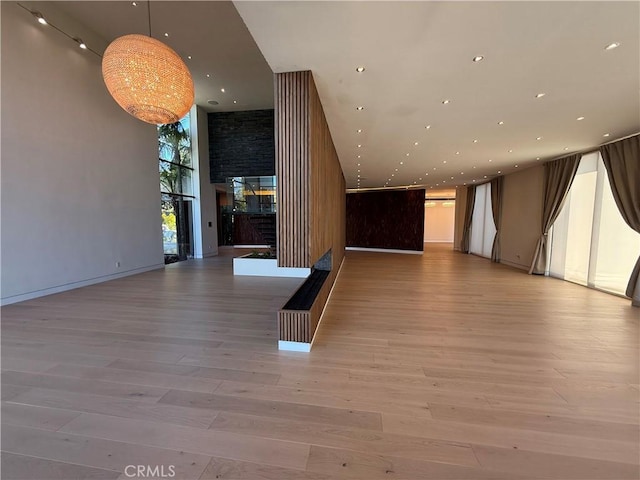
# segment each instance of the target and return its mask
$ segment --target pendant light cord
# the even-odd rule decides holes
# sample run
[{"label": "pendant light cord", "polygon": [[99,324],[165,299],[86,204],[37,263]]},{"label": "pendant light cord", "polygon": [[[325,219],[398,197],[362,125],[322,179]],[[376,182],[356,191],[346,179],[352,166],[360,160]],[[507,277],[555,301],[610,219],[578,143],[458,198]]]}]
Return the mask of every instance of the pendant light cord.
[{"label": "pendant light cord", "polygon": [[147,1],[148,7],[148,23],[149,33],[149,37],[152,37],[151,22],[150,2],[150,0]]}]

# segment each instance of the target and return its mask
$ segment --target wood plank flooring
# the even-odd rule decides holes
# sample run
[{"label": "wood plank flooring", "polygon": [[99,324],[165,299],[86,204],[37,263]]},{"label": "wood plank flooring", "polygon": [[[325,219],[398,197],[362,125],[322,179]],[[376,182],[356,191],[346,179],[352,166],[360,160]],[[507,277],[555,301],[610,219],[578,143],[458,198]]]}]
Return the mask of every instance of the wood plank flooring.
[{"label": "wood plank flooring", "polygon": [[2,308],[2,478],[40,480],[105,478],[124,479],[126,465],[174,466],[176,479],[252,479],[291,480],[374,479],[570,479],[615,480],[640,478],[639,310],[630,307],[630,301],[554,279],[537,277],[476,257],[452,252],[450,245],[427,245],[424,256],[348,252],[311,353],[278,352],[276,312],[301,283],[299,279],[232,277],[230,254],[172,265],[164,269]]}]

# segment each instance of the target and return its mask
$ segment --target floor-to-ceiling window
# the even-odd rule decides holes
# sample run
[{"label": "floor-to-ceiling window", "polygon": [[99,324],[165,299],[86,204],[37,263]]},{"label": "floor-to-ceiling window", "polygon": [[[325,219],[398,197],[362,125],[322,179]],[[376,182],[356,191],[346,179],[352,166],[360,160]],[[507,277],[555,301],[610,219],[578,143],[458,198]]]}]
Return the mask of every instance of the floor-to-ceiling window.
[{"label": "floor-to-ceiling window", "polygon": [[178,122],[171,124],[158,126],[159,152],[159,164],[161,195],[161,208],[164,252],[166,261],[184,260],[193,254],[192,241],[192,220],[193,188],[192,179],[194,170],[192,166],[190,118],[189,114]]},{"label": "floor-to-ceiling window", "polygon": [[583,156],[565,203],[552,228],[551,253],[549,271],[550,275],[584,285],[623,295],[633,266],[640,253],[640,235],[631,229],[624,221],[615,203],[605,168],[598,151]]},{"label": "floor-to-ceiling window", "polygon": [[490,258],[494,239],[496,232],[492,212],[491,189],[490,182],[476,187],[474,210],[473,211],[471,228],[470,249],[470,253]]}]

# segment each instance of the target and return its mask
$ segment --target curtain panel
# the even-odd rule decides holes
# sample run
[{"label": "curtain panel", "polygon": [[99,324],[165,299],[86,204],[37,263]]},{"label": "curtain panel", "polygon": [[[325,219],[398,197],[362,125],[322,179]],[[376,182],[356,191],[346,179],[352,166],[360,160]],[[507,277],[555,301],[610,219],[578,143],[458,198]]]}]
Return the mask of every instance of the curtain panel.
[{"label": "curtain panel", "polygon": [[[640,134],[623,140],[602,146],[600,150],[608,175],[611,188],[616,204],[624,220],[634,230],[640,234]],[[639,257],[631,274],[625,294],[632,299],[632,306],[640,307],[640,257]]]},{"label": "curtain panel", "polygon": [[544,183],[543,210],[541,234],[537,244],[532,263],[528,274],[537,274],[544,275],[546,270],[546,266],[548,246],[548,234],[549,230],[555,221],[561,210],[574,178],[579,165],[582,154],[576,154],[556,160],[551,162],[547,162],[544,166]]},{"label": "curtain panel", "polygon": [[464,253],[469,253],[470,245],[470,234],[473,212],[475,201],[475,185],[467,186],[467,193],[464,222],[460,250]]},{"label": "curtain panel", "polygon": [[492,262],[499,262],[501,253],[500,248],[500,240],[502,217],[503,189],[504,176],[499,176],[491,180],[491,190],[492,212],[496,232],[492,248],[491,258]]}]

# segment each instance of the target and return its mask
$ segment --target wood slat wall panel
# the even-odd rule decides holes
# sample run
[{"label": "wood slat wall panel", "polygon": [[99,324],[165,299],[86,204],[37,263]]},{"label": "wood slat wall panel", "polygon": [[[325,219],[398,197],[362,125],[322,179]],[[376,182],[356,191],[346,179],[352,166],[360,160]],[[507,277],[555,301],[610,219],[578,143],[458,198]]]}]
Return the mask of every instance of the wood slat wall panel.
[{"label": "wood slat wall panel", "polygon": [[311,337],[309,328],[310,324],[310,313],[307,311],[302,312],[292,311],[281,311],[278,313],[279,321],[279,339],[283,341],[290,341],[310,343]]},{"label": "wood slat wall panel", "polygon": [[310,231],[311,241],[310,250],[312,263],[314,263],[330,249],[332,249],[333,263],[331,282],[335,279],[335,275],[344,255],[346,216],[346,186],[344,177],[316,87],[311,75],[309,88],[310,116],[310,132],[311,190]]},{"label": "wood slat wall panel", "polygon": [[[307,316],[281,311],[279,317],[281,340],[310,342],[344,256],[346,205],[346,186],[344,177],[322,106],[311,72],[307,71],[276,74],[275,86],[276,150],[276,173],[278,177],[277,195],[278,207],[278,265],[285,267],[311,267],[331,249],[332,255],[332,270]],[[306,318],[307,324],[304,329],[298,324]]]},{"label": "wood slat wall panel", "polygon": [[278,266],[309,268],[309,220],[308,216],[309,194],[309,82],[310,72],[293,72],[275,75],[275,95],[276,155],[278,235]]},{"label": "wood slat wall panel", "polygon": [[309,342],[312,340],[320,320],[321,315],[328,300],[329,295],[337,274],[337,270],[332,273],[333,277],[328,277],[318,295],[309,313],[309,327],[310,335]]}]

